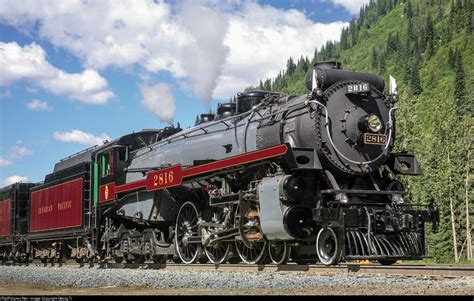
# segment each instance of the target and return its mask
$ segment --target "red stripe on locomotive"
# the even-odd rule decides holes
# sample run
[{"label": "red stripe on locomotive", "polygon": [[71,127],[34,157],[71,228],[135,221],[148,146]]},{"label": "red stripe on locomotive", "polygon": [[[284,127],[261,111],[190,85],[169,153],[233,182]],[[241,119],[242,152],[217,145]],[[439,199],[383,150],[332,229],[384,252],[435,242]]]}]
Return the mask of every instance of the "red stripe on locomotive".
[{"label": "red stripe on locomotive", "polygon": [[183,178],[206,173],[236,166],[243,164],[246,164],[261,160],[278,156],[283,155],[288,151],[288,147],[285,144],[272,147],[243,154],[232,157],[201,165],[193,167],[183,170]]},{"label": "red stripe on locomotive", "polygon": [[11,199],[6,199],[8,200],[0,201],[0,236],[3,237],[7,237],[11,235]]},{"label": "red stripe on locomotive", "polygon": [[288,147],[284,144],[239,155],[185,169],[181,169],[181,165],[177,165],[148,173],[145,179],[126,184],[121,185],[114,187],[116,193],[134,190],[146,187],[147,191],[151,191],[181,185],[183,179],[189,177],[207,173],[257,161],[283,155],[288,151]]},{"label": "red stripe on locomotive", "polygon": [[58,229],[71,228],[82,226],[83,196],[83,178],[73,180],[47,188],[32,192],[31,194],[30,217],[30,232],[40,232]]}]

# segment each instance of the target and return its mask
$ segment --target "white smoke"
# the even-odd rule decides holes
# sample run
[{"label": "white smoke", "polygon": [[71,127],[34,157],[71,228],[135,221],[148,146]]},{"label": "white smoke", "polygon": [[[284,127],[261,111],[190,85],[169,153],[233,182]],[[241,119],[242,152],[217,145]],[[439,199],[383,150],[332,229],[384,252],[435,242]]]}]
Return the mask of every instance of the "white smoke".
[{"label": "white smoke", "polygon": [[142,96],[141,104],[147,109],[159,117],[160,121],[172,122],[175,114],[175,104],[173,95],[170,86],[163,83],[159,83],[153,86],[141,85],[138,87]]},{"label": "white smoke", "polygon": [[223,44],[229,26],[228,19],[224,14],[219,11],[185,2],[181,7],[179,17],[181,23],[184,29],[190,34],[191,42],[182,50],[181,55],[182,67],[191,80],[192,86],[194,91],[207,105],[211,100],[213,92],[216,87],[218,77],[220,76],[224,65],[229,54],[229,48]]}]

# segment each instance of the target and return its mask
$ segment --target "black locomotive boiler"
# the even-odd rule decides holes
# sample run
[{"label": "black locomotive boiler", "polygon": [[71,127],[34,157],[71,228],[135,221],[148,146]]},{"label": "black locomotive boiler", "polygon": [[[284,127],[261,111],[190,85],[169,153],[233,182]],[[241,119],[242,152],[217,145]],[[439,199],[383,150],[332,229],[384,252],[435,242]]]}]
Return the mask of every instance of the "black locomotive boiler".
[{"label": "black locomotive boiler", "polygon": [[[42,185],[32,188],[29,207],[36,210],[30,213],[30,231],[23,234],[21,241],[29,243],[19,250],[24,250],[21,258],[47,258],[58,262],[72,257],[78,260],[110,260],[142,263],[147,260],[162,263],[169,259],[187,264],[201,262],[226,263],[244,262],[250,264],[299,262],[320,262],[329,266],[346,260],[371,259],[389,265],[397,260],[420,259],[425,256],[425,222],[432,222],[435,227],[439,218],[434,202],[424,206],[414,206],[405,199],[407,193],[397,175],[421,175],[421,169],[414,155],[408,152],[393,153],[395,138],[396,83],[391,77],[388,95],[384,95],[384,80],[372,74],[342,70],[339,62],[323,62],[316,65],[307,75],[306,84],[309,92],[301,96],[262,91],[252,91],[238,94],[236,103],[219,104],[216,116],[204,113],[195,126],[185,130],[173,127],[133,133],[70,157],[56,164],[55,170]],[[56,220],[53,227],[41,223],[52,218]],[[49,189],[54,189],[56,197],[48,198]],[[0,247],[7,251],[9,245],[0,243]],[[69,223],[62,221],[66,216]]]}]

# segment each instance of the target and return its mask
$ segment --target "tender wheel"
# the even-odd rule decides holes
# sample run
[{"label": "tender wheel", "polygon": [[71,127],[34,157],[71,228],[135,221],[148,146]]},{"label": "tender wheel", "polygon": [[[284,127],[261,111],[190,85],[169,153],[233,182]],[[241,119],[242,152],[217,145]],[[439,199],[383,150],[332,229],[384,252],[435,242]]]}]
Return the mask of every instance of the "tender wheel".
[{"label": "tender wheel", "polygon": [[394,264],[395,263],[396,263],[397,260],[393,259],[381,259],[377,261],[382,265],[387,266]]},{"label": "tender wheel", "polygon": [[330,227],[326,228],[322,228],[319,232],[316,241],[316,249],[319,259],[323,264],[328,265],[334,265],[338,263],[341,259],[342,251],[341,246],[337,238],[335,231]]},{"label": "tender wheel", "polygon": [[253,248],[249,248],[241,241],[236,241],[236,246],[237,252],[240,258],[244,263],[249,264],[259,264],[263,262],[266,256],[267,243],[266,241],[262,242],[255,242]]},{"label": "tender wheel", "polygon": [[290,257],[291,250],[291,246],[286,242],[280,241],[269,241],[268,244],[268,252],[270,259],[273,264],[279,265],[283,265],[287,263]]},{"label": "tender wheel", "polygon": [[124,258],[122,257],[124,256],[114,256],[113,258],[115,262],[119,264],[122,263]]},{"label": "tender wheel", "polygon": [[229,256],[230,248],[230,244],[225,242],[211,246],[207,246],[204,250],[208,260],[212,263],[215,264],[220,264],[226,262]]},{"label": "tender wheel", "polygon": [[199,235],[198,228],[198,224],[199,214],[197,209],[195,205],[191,202],[185,202],[181,207],[178,213],[175,229],[175,246],[179,257],[183,263],[188,264],[196,263],[198,259],[200,252],[201,244],[193,243],[189,243],[188,239]]}]

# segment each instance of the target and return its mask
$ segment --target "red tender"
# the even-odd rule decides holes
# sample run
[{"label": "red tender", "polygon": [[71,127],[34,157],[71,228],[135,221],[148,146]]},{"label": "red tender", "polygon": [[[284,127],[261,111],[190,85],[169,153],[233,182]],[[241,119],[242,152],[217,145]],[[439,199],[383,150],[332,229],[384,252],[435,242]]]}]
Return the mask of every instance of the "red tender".
[{"label": "red tender", "polygon": [[11,201],[12,200],[8,199],[6,200],[0,201],[0,236],[2,237],[6,237],[11,235]]},{"label": "red tender", "polygon": [[83,180],[80,178],[47,188],[32,192],[31,195],[30,218],[30,232],[36,232],[50,231],[52,230],[78,227],[82,226],[83,197]]}]

